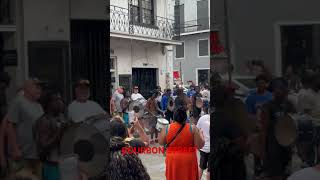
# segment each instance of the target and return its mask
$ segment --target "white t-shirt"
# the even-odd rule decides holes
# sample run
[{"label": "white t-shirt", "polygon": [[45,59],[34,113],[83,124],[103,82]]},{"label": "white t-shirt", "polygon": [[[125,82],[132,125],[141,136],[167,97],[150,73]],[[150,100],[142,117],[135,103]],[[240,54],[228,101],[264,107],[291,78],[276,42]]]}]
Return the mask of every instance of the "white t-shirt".
[{"label": "white t-shirt", "polygon": [[131,96],[131,99],[134,101],[138,99],[142,99],[140,98],[144,99],[144,97],[139,93],[135,93],[137,94],[133,93]]},{"label": "white t-shirt", "polygon": [[313,90],[309,89],[301,89],[298,96],[298,103],[297,101],[299,111],[303,113],[304,109],[309,109],[311,110],[311,114],[310,114],[313,118],[320,119],[320,93],[314,92]]},{"label": "white t-shirt", "polygon": [[298,171],[289,177],[287,180],[320,180],[320,171],[316,169],[311,167],[312,168],[306,168],[299,171]]},{"label": "white t-shirt", "polygon": [[72,120],[72,121],[76,123],[84,121],[87,118],[91,116],[93,116],[106,113],[100,105],[95,102],[89,100],[85,102],[84,103],[76,101],[73,101],[68,107],[68,118]]},{"label": "white t-shirt", "polygon": [[211,115],[207,114],[203,116],[198,120],[197,127],[197,128],[201,129],[203,132],[204,137],[205,141],[205,144],[202,149],[199,149],[202,151],[208,153],[210,153],[210,116]]}]

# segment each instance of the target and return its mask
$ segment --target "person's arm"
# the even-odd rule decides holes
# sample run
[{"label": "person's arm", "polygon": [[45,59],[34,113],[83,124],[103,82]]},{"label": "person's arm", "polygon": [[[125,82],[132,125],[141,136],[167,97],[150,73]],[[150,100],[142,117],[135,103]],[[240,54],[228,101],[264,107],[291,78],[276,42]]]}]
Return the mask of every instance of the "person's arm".
[{"label": "person's arm", "polygon": [[[147,147],[149,143],[149,139],[148,137],[144,131],[144,130],[141,125],[137,117],[136,116],[133,122],[133,127],[131,129],[133,128],[138,131],[138,132],[140,139],[144,142]],[[128,131],[131,132],[131,130]]]},{"label": "person's arm", "polygon": [[158,112],[163,113],[163,112],[160,108],[156,99],[155,99],[153,103],[154,103],[154,105],[156,108]]},{"label": "person's arm", "polygon": [[194,143],[197,148],[200,149],[204,146],[205,142],[204,139],[203,132],[200,130],[194,125],[191,125],[194,127],[192,127],[194,138]]},{"label": "person's arm", "polygon": [[17,139],[17,135],[16,126],[19,122],[20,118],[19,116],[20,112],[20,105],[18,101],[14,100],[12,104],[10,106],[8,110],[7,119],[7,133],[9,145],[10,146],[13,148],[13,153],[12,151],[13,157],[15,160],[19,159],[22,157],[22,153],[18,144]]},{"label": "person's arm", "polygon": [[10,142],[10,144],[13,148],[13,158],[17,160],[21,158],[22,154],[22,153],[19,146],[18,145],[17,139],[16,124],[12,123],[13,122],[8,122],[7,127],[8,142]]}]

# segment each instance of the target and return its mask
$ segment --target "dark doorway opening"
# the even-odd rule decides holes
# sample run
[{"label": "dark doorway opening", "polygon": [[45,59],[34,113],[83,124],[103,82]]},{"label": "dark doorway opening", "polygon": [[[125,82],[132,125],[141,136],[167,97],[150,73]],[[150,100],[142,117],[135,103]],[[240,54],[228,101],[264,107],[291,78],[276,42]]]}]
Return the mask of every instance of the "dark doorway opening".
[{"label": "dark doorway opening", "polygon": [[201,85],[209,84],[209,81],[210,69],[199,69],[198,72],[198,83],[199,87]]},{"label": "dark doorway opening", "polygon": [[320,64],[320,53],[317,52],[320,47],[320,25],[315,25],[309,24],[311,25],[289,25],[281,26],[281,40],[282,62],[282,71],[284,75],[286,68],[290,65],[292,65],[296,71],[302,70],[305,66],[306,68],[311,67]]},{"label": "dark doorway opening", "polygon": [[146,98],[148,98],[152,95],[151,92],[152,91],[156,89],[157,83],[157,69],[151,68],[133,68],[132,71],[132,85],[135,86],[139,86],[140,93]]},{"label": "dark doorway opening", "polygon": [[70,82],[70,69],[69,62],[70,64],[69,57],[69,42],[65,41],[32,41],[28,43],[28,55],[29,77],[36,77],[48,83],[49,83],[50,87],[57,88],[61,91],[63,98],[65,102],[70,102],[71,98],[70,87],[71,89]]},{"label": "dark doorway opening", "polygon": [[89,79],[91,83],[91,99],[97,102],[104,108],[109,112],[110,88],[110,83],[111,79],[110,75],[109,48],[109,25],[108,21],[102,20],[71,20],[71,42],[72,64],[72,80],[74,81],[80,77],[84,77]]}]

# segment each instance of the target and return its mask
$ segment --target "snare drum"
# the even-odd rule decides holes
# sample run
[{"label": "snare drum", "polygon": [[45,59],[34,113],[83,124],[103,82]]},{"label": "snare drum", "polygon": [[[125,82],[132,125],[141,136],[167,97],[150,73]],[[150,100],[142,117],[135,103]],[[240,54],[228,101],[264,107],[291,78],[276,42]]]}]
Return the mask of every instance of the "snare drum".
[{"label": "snare drum", "polygon": [[159,131],[161,131],[161,129],[166,127],[167,124],[168,126],[169,122],[169,121],[163,118],[158,118],[157,121],[156,129]]}]

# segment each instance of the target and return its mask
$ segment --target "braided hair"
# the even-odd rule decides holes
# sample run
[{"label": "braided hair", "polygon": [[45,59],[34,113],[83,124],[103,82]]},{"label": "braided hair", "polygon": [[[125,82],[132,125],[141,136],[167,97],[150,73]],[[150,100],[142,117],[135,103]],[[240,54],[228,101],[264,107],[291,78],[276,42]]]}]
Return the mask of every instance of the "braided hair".
[{"label": "braided hair", "polygon": [[111,137],[110,142],[110,162],[108,172],[109,170],[110,179],[115,180],[149,180],[151,179],[146,169],[137,154],[122,153],[122,148],[126,147],[130,146],[129,145],[125,143],[123,138],[115,136],[116,137]]}]

